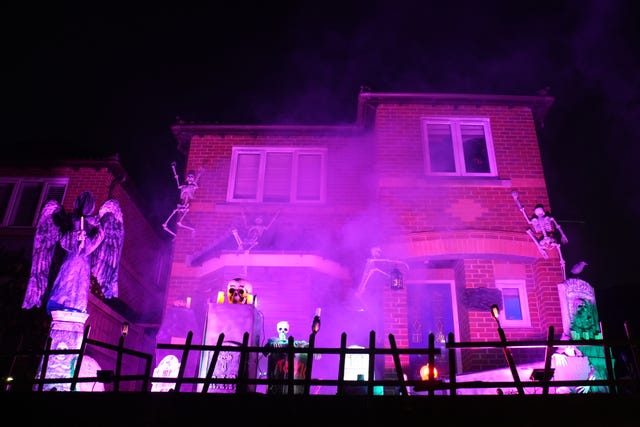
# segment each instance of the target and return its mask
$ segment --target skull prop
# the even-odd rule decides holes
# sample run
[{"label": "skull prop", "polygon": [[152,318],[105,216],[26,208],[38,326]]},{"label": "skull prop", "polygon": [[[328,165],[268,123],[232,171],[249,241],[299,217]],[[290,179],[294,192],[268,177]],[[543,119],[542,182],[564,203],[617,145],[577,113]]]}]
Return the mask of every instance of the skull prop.
[{"label": "skull prop", "polygon": [[289,332],[290,324],[286,321],[281,321],[277,323],[277,325],[278,339],[281,340],[285,341],[288,339],[287,336]]},{"label": "skull prop", "polygon": [[252,287],[251,283],[243,279],[239,278],[236,278],[228,282],[227,289],[227,298],[229,303],[234,304],[247,304],[252,297]]}]

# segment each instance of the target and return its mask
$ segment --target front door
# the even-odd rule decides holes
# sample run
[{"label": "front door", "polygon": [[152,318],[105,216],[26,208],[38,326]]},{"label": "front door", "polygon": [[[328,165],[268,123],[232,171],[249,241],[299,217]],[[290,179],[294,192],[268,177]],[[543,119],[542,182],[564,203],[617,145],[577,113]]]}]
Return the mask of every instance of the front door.
[{"label": "front door", "polygon": [[[419,282],[406,284],[408,295],[408,306],[409,348],[427,348],[429,344],[429,334],[434,333],[435,347],[440,349],[441,354],[435,356],[435,366],[440,377],[447,375],[449,371],[447,350],[445,348],[448,333],[456,333],[455,327],[453,281],[439,281],[437,282]],[[409,379],[420,379],[420,368],[428,362],[428,355],[410,355],[410,366]]]}]

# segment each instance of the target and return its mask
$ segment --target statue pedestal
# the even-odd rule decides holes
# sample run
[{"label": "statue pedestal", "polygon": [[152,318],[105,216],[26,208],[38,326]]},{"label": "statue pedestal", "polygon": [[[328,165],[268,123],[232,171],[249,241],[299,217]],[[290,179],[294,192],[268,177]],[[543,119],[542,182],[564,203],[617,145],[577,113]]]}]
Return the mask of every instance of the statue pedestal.
[{"label": "statue pedestal", "polygon": [[[52,320],[49,334],[51,338],[51,350],[79,349],[81,345],[84,332],[85,323],[89,315],[86,313],[67,311],[52,311]],[[78,354],[54,354],[49,357],[45,378],[57,378],[72,379]],[[70,391],[71,382],[64,382],[62,383],[52,383],[44,384],[43,390]],[[37,373],[35,378],[39,378],[42,370],[42,360]]]}]

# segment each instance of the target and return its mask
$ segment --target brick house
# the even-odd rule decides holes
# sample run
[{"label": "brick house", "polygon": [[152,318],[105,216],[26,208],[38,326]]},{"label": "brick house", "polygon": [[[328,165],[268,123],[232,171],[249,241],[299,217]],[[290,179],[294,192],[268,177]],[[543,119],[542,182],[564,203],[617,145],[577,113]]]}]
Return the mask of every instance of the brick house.
[{"label": "brick house", "polygon": [[[36,164],[0,165],[0,244],[5,270],[2,275],[3,287],[3,314],[6,318],[3,324],[3,351],[24,350],[43,350],[49,320],[44,307],[22,310],[21,306],[29,276],[35,225],[44,202],[55,198],[70,212],[78,195],[85,190],[92,191],[97,208],[109,198],[118,199],[123,213],[125,239],[119,272],[119,297],[108,301],[90,293],[86,325],[91,326],[89,338],[114,345],[118,343],[124,322],[130,324],[124,346],[153,355],[155,348],[155,336],[161,321],[169,264],[169,248],[163,235],[149,223],[141,199],[131,184],[118,157],[98,160],[47,161]],[[86,353],[98,362],[103,369],[113,370],[115,366],[115,352],[96,347],[89,346]],[[141,374],[145,370],[141,359],[124,357],[122,367],[124,373]],[[33,324],[40,324],[43,328],[37,331]]]},{"label": "brick house", "polygon": [[[551,325],[560,334],[564,325],[558,285],[565,279],[558,252],[543,256],[526,231],[528,224],[514,202],[514,190],[529,216],[538,203],[550,209],[537,132],[554,100],[550,97],[461,94],[361,92],[358,97],[357,120],[353,125],[212,125],[181,122],[172,127],[180,151],[186,155],[188,170],[202,170],[197,190],[182,223],[191,229],[177,227],[165,311],[188,304],[202,338],[210,307],[230,280],[242,277],[252,284],[261,323],[260,342],[275,334],[278,320],[290,321],[290,334],[300,341],[308,339],[315,309],[321,308],[322,328],[315,341],[318,347],[338,347],[341,333],[347,333],[347,345],[368,346],[371,331],[375,332],[376,346],[388,348],[387,335],[393,334],[399,347],[424,347],[431,332],[442,349],[448,333],[453,333],[457,341],[497,341],[496,323],[489,310],[492,303],[500,306],[500,322],[510,340],[544,339]],[[458,370],[468,373],[505,365],[502,352],[477,350],[459,353]],[[518,363],[541,360],[544,351],[533,349],[514,353]],[[422,360],[402,358],[409,376],[415,378]],[[314,363],[316,375],[330,375],[332,358]],[[376,376],[386,376],[392,366],[390,359],[376,367]],[[446,374],[447,364],[444,356],[437,367]],[[258,361],[258,370],[263,373],[265,361]]]}]

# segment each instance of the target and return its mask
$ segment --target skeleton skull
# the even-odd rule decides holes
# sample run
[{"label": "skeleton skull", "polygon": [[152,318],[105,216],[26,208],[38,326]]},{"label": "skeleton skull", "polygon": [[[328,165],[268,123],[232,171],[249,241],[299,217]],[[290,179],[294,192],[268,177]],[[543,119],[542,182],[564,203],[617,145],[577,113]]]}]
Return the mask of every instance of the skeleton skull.
[{"label": "skeleton skull", "polygon": [[288,322],[286,321],[281,321],[276,324],[277,328],[278,336],[279,340],[287,340],[287,336],[289,331],[290,326]]},{"label": "skeleton skull", "polygon": [[252,287],[251,283],[243,279],[239,278],[236,278],[228,282],[227,287],[227,294],[228,302],[232,304],[247,304],[252,294]]}]

